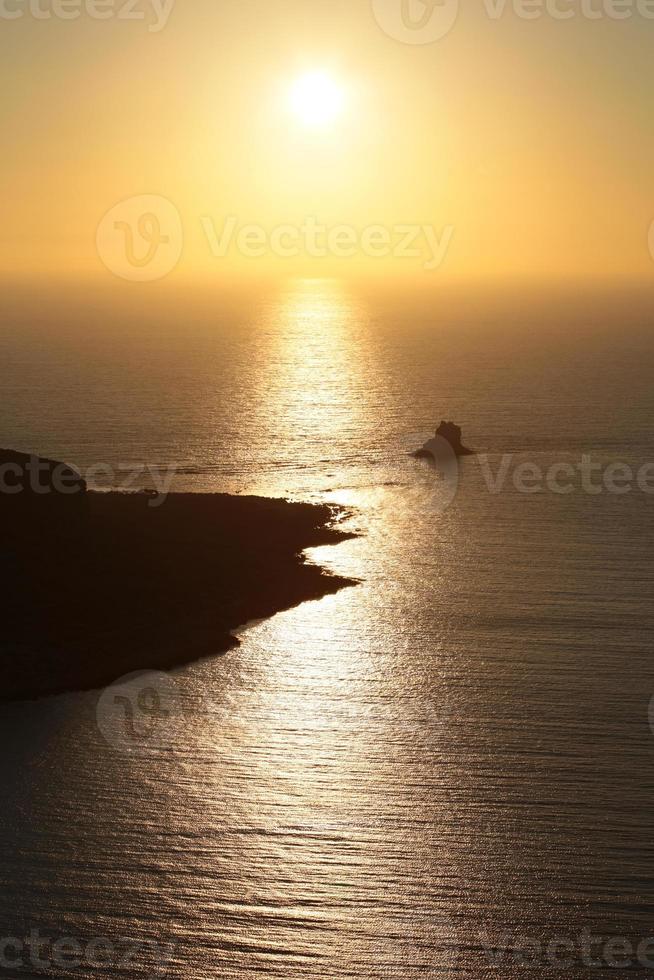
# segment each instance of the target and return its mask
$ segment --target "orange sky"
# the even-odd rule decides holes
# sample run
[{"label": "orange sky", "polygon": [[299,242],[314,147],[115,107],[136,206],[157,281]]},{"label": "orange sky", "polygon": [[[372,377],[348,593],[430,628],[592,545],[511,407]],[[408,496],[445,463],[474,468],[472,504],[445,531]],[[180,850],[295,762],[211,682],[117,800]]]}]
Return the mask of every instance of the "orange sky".
[{"label": "orange sky", "polygon": [[[161,269],[127,265],[127,277],[256,275],[415,275],[445,278],[645,278],[654,275],[647,231],[654,217],[654,148],[650,125],[654,24],[633,1],[629,19],[617,20],[600,0],[543,8],[539,19],[525,19],[516,3],[463,5],[446,35],[425,44],[395,37],[400,0],[250,0],[243,2],[139,0],[126,20],[120,0],[43,0],[4,0],[1,124],[4,137],[0,166],[5,198],[0,245],[0,262],[4,272],[43,276],[87,273],[107,276],[127,245],[132,220],[132,255],[144,262],[168,238],[158,255]],[[291,109],[289,92],[299,76],[321,70],[343,90],[342,112],[325,127],[310,127]],[[104,215],[125,199],[136,199],[125,215],[114,211],[97,236]],[[430,12],[420,0],[411,0],[416,24]],[[307,222],[322,229],[317,245],[307,230]],[[142,213],[158,220],[138,228],[140,200]],[[572,18],[556,19],[551,9],[573,10]],[[170,202],[158,216],[156,200]],[[591,2],[601,16],[588,18]]]}]

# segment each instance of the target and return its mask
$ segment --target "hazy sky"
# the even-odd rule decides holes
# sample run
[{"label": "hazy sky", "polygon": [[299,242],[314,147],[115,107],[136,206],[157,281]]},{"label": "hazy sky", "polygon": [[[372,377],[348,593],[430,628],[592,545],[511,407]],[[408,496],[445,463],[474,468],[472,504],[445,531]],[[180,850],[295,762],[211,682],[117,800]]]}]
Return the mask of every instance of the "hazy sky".
[{"label": "hazy sky", "polygon": [[[125,19],[124,0],[97,0],[98,8],[85,8],[86,0],[64,0],[70,21],[54,15],[53,0],[4,0],[0,164],[4,195],[0,256],[3,269],[41,274],[92,272],[108,275],[97,249],[96,232],[103,215],[122,200],[143,195],[165,197],[179,214],[184,243],[173,275],[278,272],[414,274],[436,277],[654,277],[647,232],[654,217],[654,144],[651,119],[654,72],[654,9],[621,0],[619,10],[632,15],[620,21],[607,0],[551,0],[538,19],[527,19],[511,0],[499,16],[492,3],[462,1],[451,30],[432,43],[416,44],[395,36],[401,0],[194,0],[177,0],[169,12],[147,0],[132,0],[135,19]],[[342,112],[322,128],[309,126],[290,108],[289,92],[297,78],[322,71],[342,92]],[[297,256],[287,257],[268,241],[244,255],[237,236],[242,225],[258,225],[268,234],[281,224],[297,229]],[[327,244],[324,256],[307,257],[307,216],[326,228],[351,226],[338,243],[352,246],[347,257]],[[415,225],[414,256],[398,256],[402,227]],[[235,231],[222,255],[212,254],[210,228],[215,251],[228,215]],[[411,0],[414,26],[422,15],[433,25],[421,0]],[[296,241],[283,232],[279,242],[292,251]],[[368,226],[382,226],[389,240],[376,231],[362,238]],[[574,13],[559,20],[556,10]]]}]

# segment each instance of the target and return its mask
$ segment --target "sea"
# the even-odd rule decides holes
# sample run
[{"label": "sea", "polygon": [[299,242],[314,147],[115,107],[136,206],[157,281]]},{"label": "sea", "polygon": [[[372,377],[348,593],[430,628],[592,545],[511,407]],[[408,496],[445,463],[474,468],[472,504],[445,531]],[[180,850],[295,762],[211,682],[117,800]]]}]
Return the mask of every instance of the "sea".
[{"label": "sea", "polygon": [[[267,977],[295,980],[474,980],[555,977],[651,977],[654,972],[654,609],[654,294],[638,286],[590,283],[549,286],[430,285],[304,279],[252,285],[144,284],[5,285],[0,296],[0,445],[75,463],[94,485],[255,494],[339,505],[338,524],[357,536],[307,553],[307,559],[358,584],[239,630],[240,647],[171,672],[126,678],[113,688],[0,707],[0,977],[216,980]],[[413,455],[443,420],[456,422],[474,453],[446,469]]]}]

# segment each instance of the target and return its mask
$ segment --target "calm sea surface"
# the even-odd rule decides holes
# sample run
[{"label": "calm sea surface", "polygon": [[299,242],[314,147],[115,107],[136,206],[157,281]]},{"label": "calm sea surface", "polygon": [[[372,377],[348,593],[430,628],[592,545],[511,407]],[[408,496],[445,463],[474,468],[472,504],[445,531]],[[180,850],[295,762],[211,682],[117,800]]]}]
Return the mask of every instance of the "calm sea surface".
[{"label": "calm sea surface", "polygon": [[[1,708],[0,955],[16,976],[234,978],[431,978],[652,975],[643,965],[627,974],[619,967],[654,931],[654,741],[647,715],[654,688],[652,629],[654,498],[632,481],[631,493],[607,492],[605,467],[619,459],[634,470],[654,459],[654,300],[580,292],[558,295],[393,294],[326,281],[300,281],[248,294],[157,293],[117,286],[115,295],[8,290],[0,301],[1,445],[48,454],[77,464],[151,468],[139,483],[176,468],[175,488],[254,493],[344,504],[358,539],[312,552],[310,558],[362,584],[243,629],[241,649],[177,671],[156,700],[119,705],[136,738],[105,738],[107,701],[96,692]],[[457,485],[408,453],[430,436],[443,416],[464,425],[464,440],[484,455],[461,460]],[[580,475],[555,474],[572,492],[518,492],[515,469],[532,488],[553,464],[579,464],[585,454],[602,467],[591,478],[602,493],[585,492]],[[82,953],[67,963],[51,942],[74,936]],[[35,964],[24,944],[32,929],[47,939]],[[500,492],[490,492],[487,481],[505,476]]]}]

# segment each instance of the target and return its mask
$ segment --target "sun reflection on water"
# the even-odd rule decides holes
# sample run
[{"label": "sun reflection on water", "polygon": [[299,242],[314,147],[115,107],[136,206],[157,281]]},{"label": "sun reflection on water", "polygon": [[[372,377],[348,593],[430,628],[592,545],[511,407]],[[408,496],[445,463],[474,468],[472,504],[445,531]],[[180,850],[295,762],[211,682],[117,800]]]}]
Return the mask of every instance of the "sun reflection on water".
[{"label": "sun reflection on water", "polygon": [[258,493],[306,496],[308,492],[328,492],[339,479],[338,466],[352,461],[352,446],[357,436],[365,427],[366,393],[370,388],[370,373],[375,362],[370,342],[369,313],[363,304],[337,280],[295,280],[288,290],[262,311],[261,328],[266,338],[262,355],[266,358],[257,398],[256,417],[268,440],[268,465],[257,485]]}]

